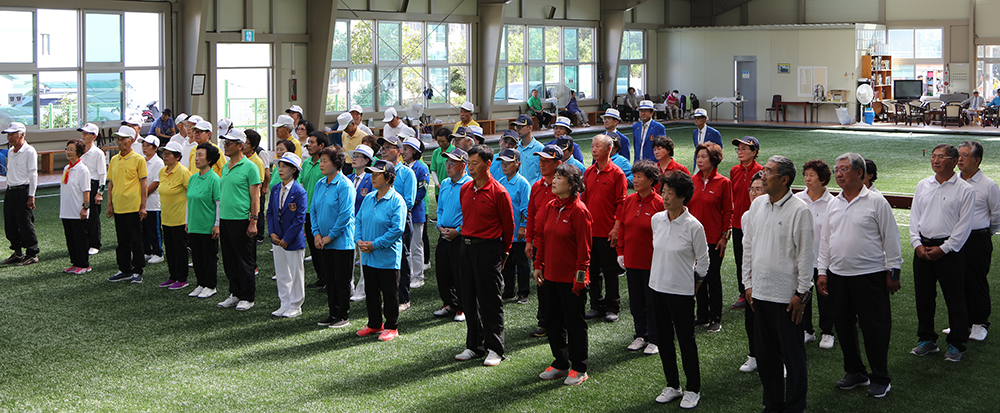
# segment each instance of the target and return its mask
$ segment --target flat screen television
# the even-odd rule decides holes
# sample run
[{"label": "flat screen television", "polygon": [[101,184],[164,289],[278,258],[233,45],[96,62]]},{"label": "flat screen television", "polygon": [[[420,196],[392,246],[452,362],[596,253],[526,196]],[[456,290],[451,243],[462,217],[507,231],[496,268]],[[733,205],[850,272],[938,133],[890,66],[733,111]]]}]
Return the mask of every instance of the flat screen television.
[{"label": "flat screen television", "polygon": [[894,80],[893,89],[893,98],[898,101],[908,101],[919,100],[922,95],[923,80]]}]

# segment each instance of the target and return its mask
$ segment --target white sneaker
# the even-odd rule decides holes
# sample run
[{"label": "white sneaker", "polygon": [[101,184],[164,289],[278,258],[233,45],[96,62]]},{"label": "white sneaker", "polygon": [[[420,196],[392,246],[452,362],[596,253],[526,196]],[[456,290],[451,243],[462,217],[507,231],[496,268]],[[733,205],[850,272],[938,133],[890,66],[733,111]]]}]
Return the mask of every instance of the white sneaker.
[{"label": "white sneaker", "polygon": [[835,338],[833,335],[827,334],[823,334],[819,343],[819,347],[823,349],[830,349],[834,346]]},{"label": "white sneaker", "polygon": [[419,288],[423,286],[425,282],[424,278],[422,277],[416,277],[411,280],[410,284],[410,288],[413,289]]},{"label": "white sneaker", "polygon": [[466,321],[466,316],[464,312],[458,311],[460,312],[457,312],[453,319],[456,322],[462,322]]},{"label": "white sneaker", "polygon": [[152,255],[148,261],[148,263],[153,264],[162,262],[165,258],[161,255]]},{"label": "white sneaker", "polygon": [[432,314],[436,317],[443,317],[448,315],[452,313],[453,309],[450,305],[443,305],[442,307],[437,310],[433,311]]},{"label": "white sneaker", "polygon": [[684,409],[691,409],[697,406],[700,400],[700,393],[688,391],[683,392],[683,397],[680,403],[680,407]]},{"label": "white sneaker", "polygon": [[987,336],[988,332],[984,325],[980,324],[973,324],[970,334],[969,339],[977,341],[983,341]]},{"label": "white sneaker", "polygon": [[241,311],[245,311],[253,307],[254,306],[254,302],[244,300],[240,300],[236,306],[236,310]]},{"label": "white sneaker", "polygon": [[88,254],[90,255],[94,255],[98,254],[100,250],[95,248],[91,248],[88,250]]},{"label": "white sneaker", "polygon": [[398,309],[399,307],[399,312],[401,313],[409,309],[411,305],[410,303],[401,303],[403,304],[399,304]]},{"label": "white sneaker", "polygon": [[205,287],[199,286],[197,286],[192,292],[187,295],[190,297],[197,297],[203,292],[204,288]]},{"label": "white sneaker", "polygon": [[279,317],[283,316],[283,314],[289,309],[283,306],[271,313],[272,316]]},{"label": "white sneaker", "polygon": [[218,304],[218,307],[224,308],[228,308],[233,306],[240,302],[240,300],[236,297],[232,295],[231,294],[228,298]]},{"label": "white sneaker", "polygon": [[654,355],[659,353],[658,347],[656,344],[652,343],[648,343],[643,352],[644,355]]},{"label": "white sneaker", "polygon": [[948,335],[946,334],[950,334],[951,330],[950,328],[947,328],[942,330],[942,333]]},{"label": "white sneaker", "polygon": [[499,365],[502,360],[502,357],[492,350],[489,350],[486,358],[483,364],[485,366],[495,366]]},{"label": "white sneaker", "polygon": [[469,349],[465,349],[464,351],[455,356],[455,359],[459,361],[467,361],[477,357],[479,357],[473,350]]},{"label": "white sneaker", "polygon": [[216,294],[217,290],[213,288],[204,288],[200,294],[199,293],[198,298],[208,298]]},{"label": "white sneaker", "polygon": [[637,351],[644,348],[647,344],[646,340],[642,337],[638,337],[634,339],[634,340],[631,344],[627,346],[627,350],[632,351]]},{"label": "white sneaker", "polygon": [[152,255],[150,254],[144,254],[144,260],[148,262],[152,257]]},{"label": "white sneaker", "polygon": [[366,295],[362,293],[363,294],[355,294],[351,296],[350,300],[353,302],[355,302],[363,300],[366,298]]},{"label": "white sneaker", "polygon": [[277,276],[275,275],[270,278],[273,280],[277,280]]},{"label": "white sneaker", "polygon": [[282,316],[282,317],[289,318],[294,318],[299,316],[303,314],[302,313],[301,309],[288,309]]},{"label": "white sneaker", "polygon": [[815,334],[807,333],[809,332],[804,332],[804,344],[807,343],[817,340]]},{"label": "white sneaker", "polygon": [[742,372],[749,373],[757,370],[757,363],[755,357],[748,357],[747,361],[738,369]]},{"label": "white sneaker", "polygon": [[304,257],[304,262],[311,262],[313,258],[311,255],[309,256],[305,258]]},{"label": "white sneaker", "polygon": [[656,402],[661,404],[668,403],[681,397],[682,397],[682,393],[680,389],[676,388],[666,387],[659,396],[656,397]]}]

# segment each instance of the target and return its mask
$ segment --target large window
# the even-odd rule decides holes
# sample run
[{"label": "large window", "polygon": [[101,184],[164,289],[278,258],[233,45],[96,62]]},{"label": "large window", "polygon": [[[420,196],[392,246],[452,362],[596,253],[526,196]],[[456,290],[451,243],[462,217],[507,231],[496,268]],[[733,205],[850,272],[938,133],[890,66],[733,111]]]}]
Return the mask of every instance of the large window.
[{"label": "large window", "polygon": [[924,28],[912,29],[888,29],[888,41],[890,52],[892,56],[892,79],[924,80],[924,95],[935,96],[943,92],[943,30],[939,28]]},{"label": "large window", "polygon": [[541,99],[550,99],[561,93],[576,91],[578,100],[594,98],[596,79],[593,47],[595,32],[594,28],[506,25],[501,44],[500,62],[493,100],[503,102],[521,102],[530,97],[532,91],[537,90]]},{"label": "large window", "polygon": [[362,20],[337,20],[335,29],[327,106],[327,112],[346,111],[352,105],[360,105],[367,111],[379,111],[392,106],[409,106],[416,103],[426,107],[459,105],[467,99],[466,83],[469,75],[468,39],[469,25],[460,23],[436,23]]},{"label": "large window", "polygon": [[644,51],[644,32],[640,30],[627,30],[623,34],[620,53],[618,70],[616,76],[616,94],[627,94],[628,87],[636,87],[639,97],[645,93],[644,77],[646,58]]},{"label": "large window", "polygon": [[162,101],[162,14],[136,12],[38,9],[32,11],[0,10],[0,19],[10,22],[0,29],[0,34],[5,40],[5,52],[0,55],[0,97],[0,123],[13,120],[44,129],[75,128],[84,122],[97,122],[121,120],[132,114],[141,114],[148,103]]},{"label": "large window", "polygon": [[980,91],[980,96],[984,97],[987,101],[991,101],[994,97],[998,96],[998,89],[1000,89],[1000,45],[977,45],[976,90]]}]

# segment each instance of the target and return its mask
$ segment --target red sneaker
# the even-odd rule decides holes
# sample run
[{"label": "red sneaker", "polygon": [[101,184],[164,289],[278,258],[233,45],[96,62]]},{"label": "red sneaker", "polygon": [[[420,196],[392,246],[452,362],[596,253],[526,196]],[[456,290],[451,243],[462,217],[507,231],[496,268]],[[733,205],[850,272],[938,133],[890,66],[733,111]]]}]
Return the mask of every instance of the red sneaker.
[{"label": "red sneaker", "polygon": [[74,266],[72,266],[63,270],[63,273],[71,274],[75,274],[78,267]]},{"label": "red sneaker", "polygon": [[365,327],[357,332],[357,335],[363,337],[373,335],[378,333],[382,333],[383,329],[381,325],[378,329],[374,329],[367,326],[365,326]]},{"label": "red sneaker", "polygon": [[386,330],[383,330],[379,337],[379,340],[384,341],[390,341],[396,337],[398,336],[398,330],[394,329],[390,329]]}]

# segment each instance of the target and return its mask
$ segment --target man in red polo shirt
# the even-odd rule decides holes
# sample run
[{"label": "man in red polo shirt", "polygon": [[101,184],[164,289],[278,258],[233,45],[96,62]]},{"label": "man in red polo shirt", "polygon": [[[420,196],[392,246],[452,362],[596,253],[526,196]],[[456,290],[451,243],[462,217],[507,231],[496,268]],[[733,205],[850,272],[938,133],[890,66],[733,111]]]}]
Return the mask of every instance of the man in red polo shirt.
[{"label": "man in red polo shirt", "polygon": [[741,220],[742,214],[749,209],[751,201],[749,190],[752,178],[757,172],[762,170],[763,166],[756,162],[759,151],[759,142],[755,137],[747,136],[741,138],[733,139],[732,143],[736,148],[739,163],[730,169],[730,179],[732,187],[732,197],[734,208],[731,237],[736,265],[736,273],[740,295],[738,301],[731,306],[734,310],[745,308],[746,304],[744,295],[745,287],[742,281],[743,234]]},{"label": "man in red polo shirt", "polygon": [[469,150],[468,170],[472,180],[461,186],[460,195],[463,217],[461,234],[466,245],[462,253],[462,297],[467,326],[466,350],[456,356],[456,360],[465,361],[486,355],[484,366],[497,366],[504,356],[504,316],[502,298],[503,284],[501,270],[511,246],[514,229],[512,201],[505,188],[490,175],[489,170],[493,155],[492,150],[486,145],[476,145]]},{"label": "man in red polo shirt", "polygon": [[[627,179],[623,171],[609,160],[614,140],[604,133],[594,137],[592,141],[592,152],[595,163],[586,169],[584,176],[585,191],[581,194],[581,199],[591,213],[593,219],[590,270],[590,286],[591,310],[586,313],[586,318],[596,318],[604,315],[606,322],[617,322],[620,309],[620,301],[618,275],[624,270],[617,264],[617,253],[610,239],[617,240],[616,213],[625,198],[627,187]],[[602,295],[602,281],[606,291]]]},{"label": "man in red polo shirt", "polygon": [[[557,167],[562,163],[563,153],[559,147],[554,145],[547,145],[542,150],[533,154],[539,157],[539,167],[542,178],[533,183],[529,197],[529,204],[526,219],[526,247],[525,252],[529,259],[534,260],[534,252],[533,241],[537,221],[541,225],[545,221],[537,216],[543,211],[546,204],[558,197],[552,191],[552,181]],[[529,333],[531,337],[545,337],[547,333],[546,326],[547,302],[544,298],[544,285],[537,285],[538,307],[537,313],[538,327]]]}]

